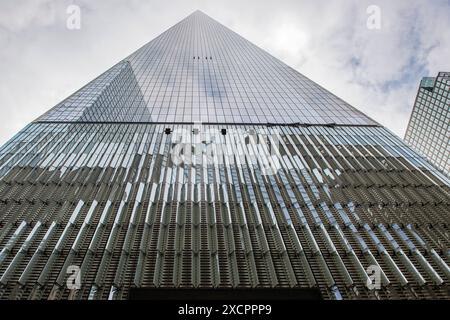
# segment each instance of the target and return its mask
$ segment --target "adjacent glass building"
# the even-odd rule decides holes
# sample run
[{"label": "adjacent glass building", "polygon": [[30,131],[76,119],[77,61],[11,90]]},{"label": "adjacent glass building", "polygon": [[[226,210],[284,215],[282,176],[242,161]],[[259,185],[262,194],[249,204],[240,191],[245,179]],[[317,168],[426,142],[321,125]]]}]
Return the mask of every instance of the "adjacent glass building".
[{"label": "adjacent glass building", "polygon": [[437,77],[424,77],[421,82],[409,123],[407,129],[405,137],[405,141],[417,151],[425,156],[434,165],[448,176],[450,176],[450,72],[439,72]]},{"label": "adjacent glass building", "polygon": [[449,299],[449,264],[450,180],[391,132],[318,85],[198,10],[113,67],[27,126],[0,149],[0,298],[5,299],[126,299],[144,290],[187,289],[232,290],[237,298],[239,290],[254,288],[270,294],[276,290],[317,290],[324,299]]}]

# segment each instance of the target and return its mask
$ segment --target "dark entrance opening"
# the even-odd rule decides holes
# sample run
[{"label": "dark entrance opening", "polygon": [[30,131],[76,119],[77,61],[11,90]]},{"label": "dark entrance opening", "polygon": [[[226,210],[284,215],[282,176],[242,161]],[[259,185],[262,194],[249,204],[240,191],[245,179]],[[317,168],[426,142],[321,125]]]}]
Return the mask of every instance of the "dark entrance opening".
[{"label": "dark entrance opening", "polygon": [[218,300],[222,301],[225,300],[229,301],[233,300],[252,301],[275,300],[279,301],[296,300],[323,300],[319,289],[315,288],[259,288],[255,289],[251,288],[236,288],[232,289],[226,288],[199,288],[195,289],[179,288],[130,288],[129,295],[129,300],[142,300],[187,301],[206,300],[213,301]]}]

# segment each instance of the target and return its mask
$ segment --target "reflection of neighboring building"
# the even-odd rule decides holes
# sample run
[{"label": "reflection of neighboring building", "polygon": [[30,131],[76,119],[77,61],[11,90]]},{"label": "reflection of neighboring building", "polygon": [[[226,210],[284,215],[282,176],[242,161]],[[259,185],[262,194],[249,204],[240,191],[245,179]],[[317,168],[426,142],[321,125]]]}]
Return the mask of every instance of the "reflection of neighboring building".
[{"label": "reflection of neighboring building", "polygon": [[143,121],[152,122],[152,120],[134,71],[129,61],[124,60],[114,66],[69,97],[45,113],[40,119],[45,119],[45,121],[82,122],[120,122]]},{"label": "reflection of neighboring building", "polygon": [[440,170],[450,176],[450,72],[439,72],[438,77],[424,77],[421,82],[406,132],[405,141],[417,151],[426,156],[426,158]]}]

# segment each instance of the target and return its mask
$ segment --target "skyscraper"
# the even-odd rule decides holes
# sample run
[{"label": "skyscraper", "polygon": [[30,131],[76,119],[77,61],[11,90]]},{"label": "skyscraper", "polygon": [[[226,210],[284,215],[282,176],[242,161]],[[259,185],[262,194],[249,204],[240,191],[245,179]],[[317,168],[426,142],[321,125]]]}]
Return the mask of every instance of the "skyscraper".
[{"label": "skyscraper", "polygon": [[441,171],[450,176],[450,72],[439,72],[437,77],[424,77],[421,82],[410,119],[405,136],[405,141],[417,151],[422,154]]},{"label": "skyscraper", "polygon": [[324,299],[449,298],[448,283],[450,279],[448,225],[450,218],[450,181],[387,129],[299,73],[198,10],[114,66],[27,126],[0,149],[0,298],[5,299],[123,299],[165,288],[205,290],[233,290],[236,297],[247,288],[258,288],[260,293],[284,290],[317,289]]}]

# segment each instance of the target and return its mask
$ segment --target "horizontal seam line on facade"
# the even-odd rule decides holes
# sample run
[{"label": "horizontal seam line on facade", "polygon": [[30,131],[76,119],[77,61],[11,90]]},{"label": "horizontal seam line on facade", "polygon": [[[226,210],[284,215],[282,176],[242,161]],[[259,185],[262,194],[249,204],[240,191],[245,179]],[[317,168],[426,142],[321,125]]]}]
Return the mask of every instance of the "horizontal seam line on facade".
[{"label": "horizontal seam line on facade", "polygon": [[298,123],[235,123],[229,123],[207,122],[154,122],[118,121],[111,122],[101,121],[33,121],[32,124],[39,123],[44,123],[49,124],[53,123],[66,124],[152,124],[157,125],[161,124],[172,125],[215,125],[252,126],[261,126],[272,127],[276,126],[293,127],[382,127],[381,125],[373,124],[342,124],[326,123],[320,124]]}]

